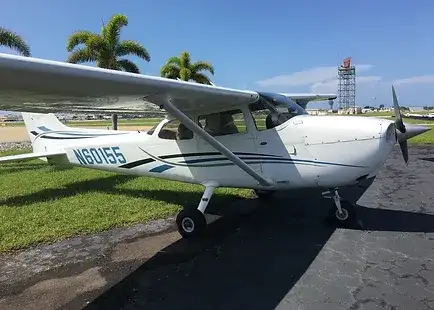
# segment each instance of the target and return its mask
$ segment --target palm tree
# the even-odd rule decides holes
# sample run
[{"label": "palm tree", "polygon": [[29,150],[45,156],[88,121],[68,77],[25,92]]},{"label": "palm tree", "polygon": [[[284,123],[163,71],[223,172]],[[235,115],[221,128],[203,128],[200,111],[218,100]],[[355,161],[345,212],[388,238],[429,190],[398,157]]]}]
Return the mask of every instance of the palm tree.
[{"label": "palm tree", "polygon": [[30,48],[21,36],[5,28],[1,27],[0,28],[0,45],[9,47],[11,49],[15,50],[21,54],[23,56],[30,57],[31,55]]},{"label": "palm tree", "polygon": [[[122,14],[114,14],[105,26],[103,23],[101,33],[95,33],[85,30],[79,30],[72,34],[68,39],[67,46],[67,51],[71,53],[68,58],[68,63],[77,63],[96,62],[97,67],[134,73],[140,73],[137,65],[129,59],[124,58],[118,59],[128,55],[134,55],[148,62],[150,61],[150,55],[144,46],[135,41],[129,40],[120,41],[120,32],[123,27],[128,25],[128,20],[126,16]],[[117,114],[113,114],[113,129],[117,130]],[[82,47],[78,46],[85,45]]]},{"label": "palm tree", "polygon": [[182,52],[180,57],[175,56],[168,59],[165,65],[163,65],[160,71],[160,75],[167,78],[174,79],[179,79],[183,81],[188,81],[192,80],[198,83],[205,84],[211,84],[211,79],[200,71],[208,71],[214,76],[214,67],[210,63],[203,61],[199,61],[192,64],[191,59],[189,52]]}]

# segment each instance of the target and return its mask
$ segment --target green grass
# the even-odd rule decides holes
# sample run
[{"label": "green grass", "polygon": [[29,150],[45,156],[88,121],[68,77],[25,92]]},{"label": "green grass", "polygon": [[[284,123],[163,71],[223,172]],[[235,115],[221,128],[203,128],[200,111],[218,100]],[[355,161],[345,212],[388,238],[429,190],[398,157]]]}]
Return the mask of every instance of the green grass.
[{"label": "green grass", "polygon": [[[44,161],[35,160],[24,163],[13,163],[0,165],[0,252],[12,251],[41,243],[52,242],[76,235],[97,232],[112,228],[147,222],[151,220],[175,215],[184,206],[196,206],[200,199],[203,190],[201,186],[151,178],[119,175],[114,173],[80,168],[65,168],[47,165]],[[251,197],[251,191],[246,190],[221,188],[217,190],[209,206],[223,205],[238,198]],[[434,144],[434,129],[409,140],[409,144]],[[148,124],[154,125],[159,119],[143,119],[139,121],[120,121],[118,125],[131,124],[139,125]],[[77,126],[89,126],[89,122],[101,127],[101,123],[110,125],[110,122],[88,121],[73,123]],[[409,119],[405,118],[405,123],[429,123],[429,121]],[[1,156],[31,151],[26,150],[19,152],[2,152]],[[259,118],[258,126],[265,127],[264,120]],[[388,119],[390,115],[373,115],[368,116],[382,116]]]},{"label": "green grass", "polygon": [[392,112],[370,112],[372,113],[358,114],[348,114],[345,116],[364,116],[369,117],[376,116],[376,117],[380,116],[385,117],[389,117],[393,115]]},{"label": "green grass", "polygon": [[[411,145],[427,145],[434,144],[434,121],[426,120],[422,120],[407,118],[403,118],[404,123],[411,124],[423,124],[431,127],[432,129],[431,130],[420,135],[412,138],[407,141]],[[394,120],[394,116],[392,119],[391,114],[391,113],[386,114],[388,115],[376,115],[387,119]]]},{"label": "green grass", "polygon": [[408,143],[411,145],[433,145],[434,143],[434,128],[432,125],[431,127],[432,128],[431,130],[420,135],[412,138],[408,140]]},{"label": "green grass", "polygon": [[[44,161],[35,160],[24,163],[14,163],[0,165],[1,180],[0,185],[0,252],[12,251],[41,243],[57,241],[71,236],[96,232],[122,226],[145,222],[174,215],[185,206],[197,206],[203,191],[202,186],[151,178],[128,176],[82,168],[65,168],[47,165]],[[247,190],[219,188],[210,203],[210,208],[214,205],[223,205],[238,198],[249,197],[252,192]],[[17,152],[0,153],[1,156],[19,153]]]}]

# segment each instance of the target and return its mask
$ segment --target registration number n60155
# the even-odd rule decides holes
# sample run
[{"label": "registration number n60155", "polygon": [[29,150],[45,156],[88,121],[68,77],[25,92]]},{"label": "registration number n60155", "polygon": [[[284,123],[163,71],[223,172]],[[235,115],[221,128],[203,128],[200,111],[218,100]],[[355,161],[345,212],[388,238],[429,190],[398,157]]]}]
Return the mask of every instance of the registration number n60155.
[{"label": "registration number n60155", "polygon": [[120,146],[115,146],[111,147],[86,148],[73,149],[74,154],[80,164],[86,165],[105,164],[122,164],[126,163],[126,158],[120,150]]}]

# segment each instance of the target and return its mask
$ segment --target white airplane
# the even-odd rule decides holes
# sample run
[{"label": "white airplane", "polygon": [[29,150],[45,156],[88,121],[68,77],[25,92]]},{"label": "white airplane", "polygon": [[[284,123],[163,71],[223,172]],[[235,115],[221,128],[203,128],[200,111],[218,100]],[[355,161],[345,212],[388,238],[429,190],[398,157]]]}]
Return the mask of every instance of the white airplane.
[{"label": "white airplane", "polygon": [[[408,161],[407,139],[427,131],[429,127],[412,125],[404,126],[393,86],[392,90],[396,116],[395,122],[383,119],[352,116],[311,116],[287,94],[257,92],[224,88],[85,66],[18,56],[0,54],[0,110],[23,111],[34,106],[63,110],[69,107],[88,109],[107,105],[107,101],[115,102],[118,109],[121,102],[139,98],[155,104],[166,111],[169,116],[147,132],[120,131],[70,128],[61,123],[53,114],[22,113],[33,147],[33,153],[1,157],[0,162],[18,161],[39,158],[53,164],[62,164],[199,184],[204,185],[204,193],[196,209],[184,209],[178,215],[176,220],[180,234],[184,237],[199,235],[207,228],[207,220],[204,214],[215,189],[221,187],[250,188],[261,197],[270,195],[276,191],[307,188],[330,190],[336,209],[335,214],[338,221],[349,221],[353,214],[350,204],[341,199],[338,192],[339,187],[357,184],[363,180],[375,177],[391,152],[396,142],[400,144],[404,159]],[[296,100],[331,99],[336,97],[309,95],[298,96]]]},{"label": "white airplane", "polygon": [[433,119],[434,117],[434,113],[421,114],[411,113],[405,113],[404,116],[405,117],[417,119]]}]

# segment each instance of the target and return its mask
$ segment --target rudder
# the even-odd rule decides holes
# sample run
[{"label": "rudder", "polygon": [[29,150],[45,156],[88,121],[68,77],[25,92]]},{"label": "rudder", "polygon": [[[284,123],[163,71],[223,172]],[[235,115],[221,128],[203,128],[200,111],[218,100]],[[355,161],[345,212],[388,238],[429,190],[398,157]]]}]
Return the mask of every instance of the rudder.
[{"label": "rudder", "polygon": [[124,135],[132,132],[128,131],[119,131],[95,129],[73,128],[67,126],[58,120],[58,118],[52,113],[47,114],[22,112],[22,114],[29,137],[32,144],[33,152],[44,152],[58,150],[75,143],[83,139],[96,138],[110,136]]},{"label": "rudder", "polygon": [[44,132],[55,131],[68,130],[69,128],[58,120],[58,118],[52,113],[45,114],[39,113],[34,113],[22,112],[22,116],[24,121],[29,138],[32,144],[33,145],[36,138],[40,133]]}]

